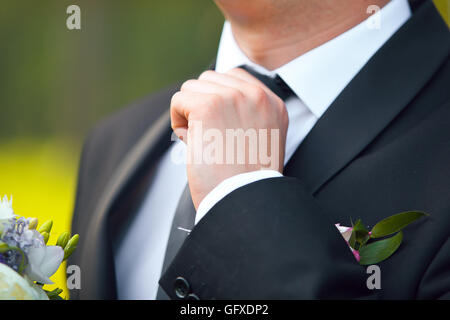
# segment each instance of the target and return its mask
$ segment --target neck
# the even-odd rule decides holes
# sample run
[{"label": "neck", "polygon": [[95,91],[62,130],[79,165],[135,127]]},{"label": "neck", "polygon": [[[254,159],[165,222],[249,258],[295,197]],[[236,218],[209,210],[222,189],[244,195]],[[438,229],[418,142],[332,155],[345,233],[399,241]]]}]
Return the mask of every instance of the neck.
[{"label": "neck", "polygon": [[269,70],[275,69],[303,54],[345,32],[368,18],[370,14],[366,12],[369,5],[376,5],[382,7],[390,0],[319,0],[247,0],[243,1],[235,0],[216,0],[217,4],[224,14],[225,18],[230,22],[233,34],[239,46],[249,59]]}]

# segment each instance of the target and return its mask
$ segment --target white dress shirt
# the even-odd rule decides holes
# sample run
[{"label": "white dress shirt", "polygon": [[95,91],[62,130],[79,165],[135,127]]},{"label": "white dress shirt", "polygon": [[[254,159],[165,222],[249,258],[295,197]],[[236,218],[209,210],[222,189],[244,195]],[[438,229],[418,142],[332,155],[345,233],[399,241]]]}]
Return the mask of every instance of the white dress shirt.
[{"label": "white dress shirt", "polygon": [[[292,97],[285,101],[289,119],[286,144],[285,159],[286,163],[317,121],[342,91],[376,52],[412,15],[407,0],[392,0],[379,11],[379,28],[373,28],[373,24],[369,25],[367,20],[352,28],[339,36],[304,54],[275,70],[270,71],[250,61],[240,49],[233,36],[229,22],[225,22],[219,46],[216,64],[216,72],[224,72],[244,64],[249,65],[259,72],[271,76],[279,75],[295,93],[297,97]],[[118,295],[118,299],[155,299],[172,222],[179,199],[187,183],[186,168],[182,160],[186,151],[184,143],[178,141],[166,152],[158,164],[155,176],[140,209],[130,226],[124,239],[116,251],[115,262]],[[225,180],[209,193],[199,205],[196,215],[196,224],[219,201],[233,190],[252,182],[267,178],[281,176],[278,172],[271,170],[262,170],[237,175]]]}]

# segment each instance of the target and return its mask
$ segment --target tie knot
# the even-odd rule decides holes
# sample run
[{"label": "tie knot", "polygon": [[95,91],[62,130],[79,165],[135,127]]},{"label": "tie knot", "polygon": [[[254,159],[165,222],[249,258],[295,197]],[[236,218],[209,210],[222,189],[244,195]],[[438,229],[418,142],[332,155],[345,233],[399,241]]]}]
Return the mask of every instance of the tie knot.
[{"label": "tie knot", "polygon": [[292,90],[284,81],[279,75],[272,77],[262,74],[256,71],[252,68],[246,65],[244,65],[239,67],[245,70],[251,74],[256,78],[262,82],[272,91],[284,101],[285,101],[290,97],[296,95]]}]

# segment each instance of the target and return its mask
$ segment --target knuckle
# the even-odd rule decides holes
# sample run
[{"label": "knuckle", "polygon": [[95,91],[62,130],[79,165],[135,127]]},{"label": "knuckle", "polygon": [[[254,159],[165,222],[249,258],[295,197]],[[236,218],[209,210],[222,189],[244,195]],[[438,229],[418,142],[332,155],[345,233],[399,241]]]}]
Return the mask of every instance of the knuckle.
[{"label": "knuckle", "polygon": [[210,70],[205,70],[207,71],[202,72],[198,79],[200,80],[207,79],[213,74],[214,74],[214,71]]},{"label": "knuckle", "polygon": [[171,108],[173,108],[173,107],[177,102],[181,93],[181,91],[177,91],[171,98],[171,104],[170,102]]},{"label": "knuckle", "polygon": [[208,107],[219,107],[223,102],[223,98],[221,95],[217,94],[210,94],[206,100],[205,98],[205,101]]},{"label": "knuckle", "polygon": [[244,97],[241,91],[236,89],[230,89],[228,93],[228,94],[232,100],[234,104],[240,104]]},{"label": "knuckle", "polygon": [[260,87],[256,86],[253,86],[252,90],[251,88],[251,94],[253,98],[257,104],[265,103],[267,100],[267,95],[265,91],[265,90]]},{"label": "knuckle", "polygon": [[182,85],[180,89],[181,91],[189,89],[193,85],[196,80],[191,79],[186,81],[185,81]]},{"label": "knuckle", "polygon": [[238,75],[242,73],[243,69],[239,68],[235,67],[237,68],[230,69],[230,70],[226,72],[229,74],[234,75]]}]

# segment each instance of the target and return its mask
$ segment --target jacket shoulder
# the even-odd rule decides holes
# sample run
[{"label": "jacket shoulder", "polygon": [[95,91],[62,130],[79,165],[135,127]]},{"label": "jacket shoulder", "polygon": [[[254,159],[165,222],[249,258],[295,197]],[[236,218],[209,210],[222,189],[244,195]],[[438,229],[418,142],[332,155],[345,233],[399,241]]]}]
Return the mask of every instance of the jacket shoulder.
[{"label": "jacket shoulder", "polygon": [[125,153],[162,114],[169,109],[171,98],[175,92],[179,90],[181,84],[177,84],[143,98],[136,102],[108,116],[100,121],[91,131],[85,140],[85,144],[101,147],[111,152]]},{"label": "jacket shoulder", "polygon": [[110,176],[133,146],[153,123],[169,108],[172,95],[179,89],[180,83],[150,95],[131,105],[120,110],[105,118],[94,127],[86,138],[83,146],[79,163],[78,180],[75,203],[74,217],[80,212],[89,212],[93,205],[95,205],[95,199],[105,186]]}]

